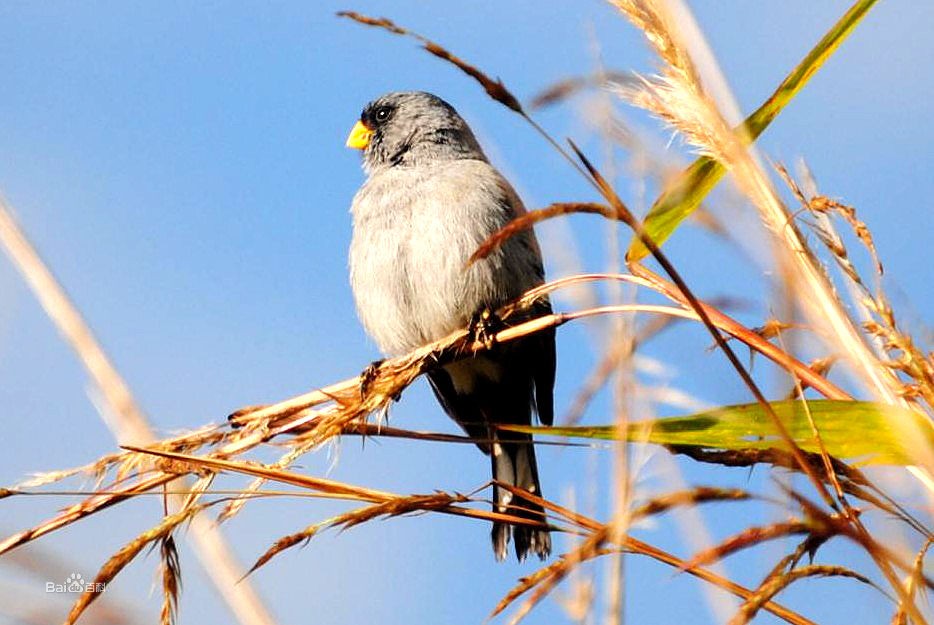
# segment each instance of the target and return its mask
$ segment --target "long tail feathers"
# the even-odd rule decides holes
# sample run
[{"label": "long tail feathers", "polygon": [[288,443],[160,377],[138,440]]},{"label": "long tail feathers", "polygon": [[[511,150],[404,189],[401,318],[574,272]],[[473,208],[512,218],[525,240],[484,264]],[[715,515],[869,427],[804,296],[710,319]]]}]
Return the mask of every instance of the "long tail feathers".
[{"label": "long tail feathers", "polygon": [[[503,440],[501,434],[493,436],[499,440],[493,444],[491,455],[494,480],[519,487],[540,496],[541,490],[538,477],[534,447],[531,443],[531,436],[519,434],[513,435],[515,439]],[[552,549],[549,531],[525,526],[499,522],[493,522],[492,539],[495,557],[500,561],[506,558],[510,535],[514,538],[516,554],[519,560],[523,560],[530,550],[541,559],[546,559]],[[494,511],[544,522],[545,518],[544,510],[541,506],[504,489],[494,485]]]},{"label": "long tail feathers", "polygon": [[[541,497],[541,492],[531,435],[498,430],[491,424],[502,423],[527,424],[531,422],[533,387],[539,395],[535,403],[542,421],[549,425],[552,421],[551,388],[554,376],[540,380],[547,390],[538,389],[539,380],[532,381],[525,376],[529,368],[524,357],[500,353],[500,360],[495,360],[482,356],[454,363],[427,373],[432,388],[447,413],[475,440],[482,451],[491,456],[493,480],[518,487]],[[522,561],[530,551],[544,559],[550,554],[551,544],[549,531],[525,525],[494,521],[492,532],[494,554],[499,561],[506,558],[509,540],[514,539],[517,557]],[[494,486],[493,512],[545,522],[543,507],[500,487]],[[552,350],[550,369],[554,367]]]}]

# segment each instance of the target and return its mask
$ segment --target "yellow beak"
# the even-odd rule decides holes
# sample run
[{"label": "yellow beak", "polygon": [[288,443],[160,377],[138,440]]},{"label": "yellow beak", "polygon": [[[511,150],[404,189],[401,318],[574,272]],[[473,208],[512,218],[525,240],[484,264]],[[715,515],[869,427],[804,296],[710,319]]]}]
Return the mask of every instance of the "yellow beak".
[{"label": "yellow beak", "polygon": [[363,149],[367,146],[373,133],[373,131],[365,126],[361,121],[357,121],[353,127],[346,141],[346,146],[350,148]]}]

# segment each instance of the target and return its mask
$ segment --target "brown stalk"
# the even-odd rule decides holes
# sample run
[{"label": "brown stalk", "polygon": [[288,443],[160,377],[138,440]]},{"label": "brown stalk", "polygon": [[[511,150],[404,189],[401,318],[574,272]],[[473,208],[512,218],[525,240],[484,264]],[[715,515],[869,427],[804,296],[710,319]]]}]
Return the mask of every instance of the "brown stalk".
[{"label": "brown stalk", "polygon": [[702,93],[701,84],[694,63],[685,45],[680,39],[674,16],[670,14],[667,6],[661,2],[649,2],[641,0],[610,0],[611,4],[621,11],[632,23],[636,28],[643,32],[648,43],[653,47],[660,58],[667,63],[667,69],[678,76],[685,86]]},{"label": "brown stalk", "polygon": [[[215,471],[228,471],[245,474],[337,496],[342,499],[361,501],[377,504],[387,504],[391,505],[423,497],[423,495],[401,495],[311,476],[241,461],[232,461],[214,457],[196,456],[152,449],[128,448],[135,452],[159,456],[197,467],[202,467]],[[539,527],[543,525],[536,521],[511,515],[449,505],[437,508],[438,512],[487,520],[507,521],[511,523]]]},{"label": "brown stalk", "polygon": [[160,552],[161,558],[163,601],[160,616],[160,625],[171,625],[176,620],[178,600],[181,584],[181,574],[179,557],[174,538],[171,534],[160,539]]},{"label": "brown stalk", "polygon": [[14,548],[38,538],[43,535],[61,528],[122,501],[170,482],[178,477],[176,474],[158,473],[152,476],[138,481],[121,489],[115,489],[117,494],[112,493],[101,496],[92,496],[82,502],[68,507],[60,514],[30,529],[15,533],[0,543],[0,555]]},{"label": "brown stalk", "polygon": [[673,492],[654,497],[645,503],[633,509],[630,514],[632,521],[645,517],[667,512],[674,507],[692,505],[709,502],[736,501],[743,501],[751,499],[752,495],[742,489],[727,489],[708,487],[694,487],[687,490]]},{"label": "brown stalk", "polygon": [[451,495],[441,492],[428,495],[399,496],[395,498],[351,511],[311,525],[296,533],[280,538],[258,558],[247,574],[251,574],[284,550],[306,542],[324,529],[335,527],[346,529],[381,516],[392,517],[415,512],[438,511],[443,512],[453,504],[467,502],[468,498],[462,495]]},{"label": "brown stalk", "polygon": [[[870,503],[885,512],[904,521],[923,536],[927,537],[931,536],[931,532],[900,505],[866,479],[862,472],[829,455],[830,464],[833,469],[842,492],[846,493]],[[685,445],[668,445],[667,447],[672,453],[685,455],[697,461],[731,467],[750,467],[760,463],[795,470],[797,466],[793,457],[786,451],[776,448],[736,450],[717,450]],[[817,469],[825,466],[824,459],[819,453],[803,452],[806,459]],[[872,494],[863,487],[872,489]]]},{"label": "brown stalk", "polygon": [[[429,368],[477,353],[490,347],[483,341],[474,340],[466,330],[459,330],[444,338],[404,356],[384,361],[367,374],[251,412],[238,413],[237,421],[241,423],[256,423],[261,425],[220,448],[216,454],[223,456],[236,454],[279,435],[306,428],[309,423],[316,421],[315,428],[305,433],[311,443],[318,444],[341,433],[348,424],[383,407],[406,388],[417,377]],[[653,312],[683,317],[691,315],[678,308],[643,305],[603,307],[569,313],[555,313],[539,317],[502,330],[492,337],[492,344],[507,342],[547,328],[557,327],[571,321],[591,316],[624,312]],[[337,404],[318,412],[306,410],[329,400]],[[264,427],[265,423],[282,417],[289,417],[285,422],[274,427]],[[365,381],[368,391],[362,395],[358,392]]]},{"label": "brown stalk", "polygon": [[[627,537],[623,547],[629,550],[633,553],[646,555],[715,585],[739,597],[747,599],[753,596],[753,592],[744,587],[718,575],[707,569],[696,567],[687,568],[683,566],[685,562],[679,558],[632,537]],[[798,625],[813,624],[810,620],[776,603],[771,602],[763,607],[775,615],[790,623]]]},{"label": "brown stalk", "polygon": [[366,25],[382,28],[394,34],[409,36],[418,40],[428,52],[454,65],[481,84],[490,97],[516,112],[525,115],[519,102],[500,80],[493,80],[477,68],[454,55],[438,44],[419,34],[400,27],[385,18],[373,18],[351,11],[340,11],[335,14],[340,17],[345,17]]},{"label": "brown stalk", "polygon": [[773,579],[794,568],[803,556],[807,554],[812,558],[822,543],[818,541],[814,541],[810,535],[806,539],[800,542],[794,551],[782,557],[764,577],[759,586],[761,587],[769,582]]},{"label": "brown stalk", "polygon": [[[904,604],[910,615],[917,625],[924,625],[926,621],[918,609],[909,598],[907,593],[891,566],[893,564],[903,570],[909,572],[913,570],[912,566],[908,564],[897,554],[874,539],[865,529],[862,525],[843,521],[836,517],[829,515],[800,494],[784,487],[785,492],[802,506],[810,517],[832,527],[835,532],[848,538],[862,547],[873,560],[889,584],[895,591],[899,598],[900,603]],[[922,575],[921,579],[928,588],[934,589],[934,581]]]},{"label": "brown stalk", "polygon": [[605,549],[587,550],[586,545],[581,545],[568,554],[563,554],[551,563],[536,571],[530,575],[520,578],[519,582],[498,602],[488,619],[492,619],[503,611],[519,597],[529,590],[559,574],[565,575],[569,572],[561,569],[572,568],[587,560],[598,556],[611,554],[613,550]]},{"label": "brown stalk", "polygon": [[[798,467],[795,458],[788,451],[776,448],[727,450],[713,449],[691,445],[666,445],[672,453],[682,454],[700,462],[712,463],[730,467],[749,467],[761,463],[794,470]],[[849,483],[865,485],[871,485],[860,471],[834,458],[830,457],[831,465],[838,475],[845,477]],[[802,451],[803,457],[813,466],[815,470],[823,467],[823,460],[818,453]],[[844,492],[851,492],[845,485]]]},{"label": "brown stalk", "polygon": [[[924,569],[924,562],[928,550],[934,541],[934,536],[927,539],[916,555],[913,569],[910,575],[906,581],[906,593],[909,601],[913,601],[915,595]],[[903,602],[899,600],[897,609],[891,621],[892,625],[908,625],[908,618],[907,611]]]},{"label": "brown stalk", "polygon": [[616,211],[605,205],[594,203],[554,203],[547,207],[526,213],[515,218],[508,224],[485,240],[474,252],[468,260],[468,266],[481,259],[485,258],[504,242],[518,232],[529,229],[536,223],[559,216],[578,213],[598,214],[610,219],[616,219]]},{"label": "brown stalk", "polygon": [[[794,358],[762,336],[744,326],[708,304],[700,303],[702,309],[716,326],[784,368],[804,383],[813,388],[829,399],[851,400],[851,396],[833,384],[817,371]],[[614,274],[585,274],[554,281],[530,291],[519,301],[527,301],[539,294],[543,294],[561,285],[583,279],[622,279],[652,288],[691,311],[693,319],[701,320],[691,308],[689,301],[675,285],[665,280],[641,265],[632,265],[633,276]],[[560,215],[576,212],[602,213],[609,208],[599,205],[567,203],[553,205],[545,209],[534,210],[516,219],[483,243],[475,254],[478,259],[490,253],[494,247],[516,232],[540,221]],[[585,207],[583,211],[574,211],[577,206]],[[508,230],[509,234],[500,236]]]},{"label": "brown stalk", "polygon": [[633,84],[639,79],[630,72],[618,71],[601,71],[591,75],[571,77],[557,82],[540,92],[532,98],[529,104],[531,109],[540,109],[557,103],[568,98],[583,89],[589,87],[600,87],[608,83],[623,85]]},{"label": "brown stalk", "polygon": [[250,568],[245,575],[250,575],[263,566],[274,557],[283,551],[300,544],[306,543],[312,538],[324,527],[328,524],[328,520],[313,524],[300,531],[280,538],[262,554]]},{"label": "brown stalk", "polygon": [[692,558],[686,562],[686,567],[701,566],[720,560],[740,550],[756,546],[766,541],[798,534],[807,534],[816,535],[824,539],[832,535],[827,533],[826,528],[818,527],[806,521],[792,520],[793,521],[778,522],[765,526],[750,526],[737,534],[728,538],[717,545],[697,553]]},{"label": "brown stalk", "polygon": [[[763,339],[731,318],[716,309],[705,304],[700,305],[717,326],[787,370],[802,381],[829,399],[852,400],[851,396],[811,368],[795,359],[782,349],[768,341]],[[635,275],[643,279],[662,294],[683,305],[687,305],[687,299],[681,290],[674,284],[665,280],[647,268],[641,265],[632,265],[630,268]]]},{"label": "brown stalk", "polygon": [[754,596],[749,598],[740,608],[727,625],[743,625],[749,622],[764,605],[765,601],[771,600],[774,596],[791,584],[801,579],[818,576],[822,577],[829,576],[838,576],[851,578],[866,584],[874,586],[871,580],[862,575],[843,567],[835,566],[811,565],[795,569],[766,581],[756,592]]},{"label": "brown stalk", "polygon": [[[542,571],[542,575],[537,577],[534,585],[526,590],[535,588],[530,597],[526,600],[509,621],[509,625],[514,625],[523,619],[541,599],[549,593],[560,581],[564,579],[579,562],[595,557],[599,553],[601,545],[607,540],[610,526],[606,526],[585,539],[574,551],[561,557]],[[497,614],[509,604],[503,599],[491,615],[491,617]],[[521,593],[518,586],[507,597],[511,595],[516,599]]]}]

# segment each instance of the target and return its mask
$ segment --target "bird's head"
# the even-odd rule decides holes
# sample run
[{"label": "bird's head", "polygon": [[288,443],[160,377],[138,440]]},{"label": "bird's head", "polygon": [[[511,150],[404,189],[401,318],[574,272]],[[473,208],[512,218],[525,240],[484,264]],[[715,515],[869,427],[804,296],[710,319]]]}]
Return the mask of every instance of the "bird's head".
[{"label": "bird's head", "polygon": [[453,107],[439,97],[423,92],[394,92],[380,97],[369,103],[352,129],[346,143],[348,147],[362,150],[365,170],[372,172],[395,166],[410,166],[420,163],[427,163],[466,158],[486,159],[470,128]]}]

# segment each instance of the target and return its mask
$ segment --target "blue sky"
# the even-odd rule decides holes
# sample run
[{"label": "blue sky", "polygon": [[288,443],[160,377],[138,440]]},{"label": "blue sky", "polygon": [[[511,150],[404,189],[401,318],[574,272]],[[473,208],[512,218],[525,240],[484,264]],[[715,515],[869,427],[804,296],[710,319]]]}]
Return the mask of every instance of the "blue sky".
[{"label": "blue sky", "polygon": [[[354,375],[378,355],[357,321],[346,274],[350,200],[363,179],[358,155],[343,144],[364,103],[386,91],[419,88],[445,97],[468,119],[489,154],[533,208],[555,201],[596,200],[591,189],[518,117],[487,98],[471,79],[418,49],[414,42],[334,18],[339,8],[384,15],[437,41],[497,77],[524,101],[558,79],[593,70],[596,47],[607,68],[652,71],[652,61],[640,36],[605,3],[476,2],[468,3],[374,2],[353,3],[1,3],[0,17],[0,193],[85,316],[156,427],[164,434],[218,420],[241,405],[274,401]],[[759,141],[765,156],[790,164],[805,156],[825,193],[855,206],[872,231],[887,271],[886,283],[909,328],[932,323],[934,269],[923,246],[930,243],[934,153],[932,40],[920,26],[934,24],[934,5],[914,0],[881,2]],[[534,570],[532,564],[494,563],[485,526],[459,519],[422,517],[375,522],[340,534],[331,532],[274,560],[252,579],[282,622],[480,622],[517,578]],[[0,485],[15,483],[31,472],[83,464],[115,448],[88,397],[86,375],[9,262],[0,263],[0,408],[5,430]],[[849,5],[839,1],[741,2],[733,0],[692,6],[744,113],[757,106]],[[423,443],[347,439],[338,447],[302,458],[305,470],[397,492],[470,491],[488,479],[488,461],[473,448]],[[742,295],[760,300],[743,318],[753,325],[765,318],[768,287],[761,270],[696,227],[687,226],[667,246],[673,261],[702,296]],[[712,404],[749,400],[700,328],[686,327],[648,344],[644,353],[665,365],[669,384]],[[42,541],[39,547],[65,556],[88,579],[113,551],[158,519],[160,505],[155,498],[110,511]],[[627,618],[637,623],[711,619],[697,581],[630,557]],[[242,561],[251,562],[273,540],[342,509],[339,505],[285,498],[252,504],[226,529]],[[605,513],[606,452],[542,449],[540,463],[545,493]],[[844,582],[818,581],[788,593],[786,603],[820,622],[877,622],[890,614],[884,600]],[[606,269],[608,232],[595,218],[579,217],[540,230],[550,276],[567,274],[569,256],[588,272]],[[600,321],[560,330],[557,405],[561,414],[600,353]],[[180,623],[225,622],[229,618],[185,546]],[[536,115],[554,137],[572,137],[602,163],[603,147],[582,119],[585,97]],[[454,431],[421,381],[392,410],[393,425]],[[114,596],[155,616],[159,599],[149,595],[156,559],[136,561],[113,585]],[[71,501],[65,497],[4,501],[0,529],[4,535],[35,523]],[[678,461],[684,480],[768,489],[766,472],[727,472]],[[780,553],[768,550],[729,562],[728,572],[752,585]],[[0,558],[0,588],[21,588],[26,602],[49,600],[38,589],[45,580],[25,578]],[[740,517],[724,506],[705,515],[709,531],[719,537],[770,517]],[[669,519],[641,531],[639,537],[685,554],[676,523]],[[645,116],[622,106],[620,110],[664,148],[671,135]],[[645,205],[637,184],[623,170],[615,181],[630,205]],[[654,454],[644,486],[665,490],[664,462]],[[565,617],[551,599],[527,622],[549,624]],[[586,418],[593,423],[609,422],[609,402],[602,394]],[[814,599],[826,592],[842,599],[835,606]],[[855,559],[834,546],[824,555]],[[686,153],[677,139],[669,149]]]}]

